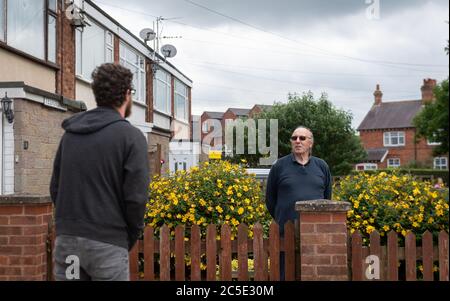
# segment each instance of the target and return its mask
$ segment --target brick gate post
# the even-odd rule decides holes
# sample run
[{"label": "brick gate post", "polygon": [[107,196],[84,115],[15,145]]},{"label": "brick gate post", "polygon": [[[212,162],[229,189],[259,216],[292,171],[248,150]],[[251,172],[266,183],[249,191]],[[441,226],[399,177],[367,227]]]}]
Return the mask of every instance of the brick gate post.
[{"label": "brick gate post", "polygon": [[47,280],[47,243],[48,225],[52,218],[52,203],[49,197],[33,196],[25,196],[16,195],[12,196],[0,196],[0,280],[15,280],[19,281],[38,280]]},{"label": "brick gate post", "polygon": [[300,247],[300,252],[301,280],[338,280],[345,281],[349,280],[347,258],[347,213],[350,209],[351,205],[347,202],[324,200],[313,200],[311,201],[303,201],[297,202],[295,208],[299,215]]}]

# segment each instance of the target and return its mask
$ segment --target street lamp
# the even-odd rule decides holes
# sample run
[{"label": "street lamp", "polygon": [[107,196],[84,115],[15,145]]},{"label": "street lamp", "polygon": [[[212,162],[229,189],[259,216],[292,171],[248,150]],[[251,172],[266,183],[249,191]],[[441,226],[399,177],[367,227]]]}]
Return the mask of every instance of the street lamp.
[{"label": "street lamp", "polygon": [[7,92],[5,92],[5,97],[1,99],[1,107],[3,112],[9,123],[13,123],[14,117],[14,113],[11,108],[12,100],[7,96]]}]

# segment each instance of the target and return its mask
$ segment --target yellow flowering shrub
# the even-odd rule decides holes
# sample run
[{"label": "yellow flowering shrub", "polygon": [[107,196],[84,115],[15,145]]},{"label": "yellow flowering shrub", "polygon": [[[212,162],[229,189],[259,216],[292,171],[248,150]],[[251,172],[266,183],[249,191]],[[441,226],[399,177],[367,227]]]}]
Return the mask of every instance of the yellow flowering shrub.
[{"label": "yellow flowering shrub", "polygon": [[429,230],[436,237],[440,230],[449,230],[449,210],[448,189],[435,189],[430,182],[417,181],[410,175],[401,175],[394,171],[389,173],[383,172],[376,174],[359,173],[355,175],[347,177],[335,184],[333,196],[335,200],[349,201],[352,205],[352,210],[348,212],[348,228],[353,233],[356,229],[361,232],[364,242],[368,242],[369,234],[376,229],[380,234],[382,241],[386,241],[387,233],[394,229],[401,237],[406,236],[407,232],[412,231],[420,240],[424,231]]},{"label": "yellow flowering shrub", "polygon": [[262,224],[266,233],[271,219],[266,209],[263,201],[259,182],[254,175],[249,175],[242,166],[224,161],[203,162],[199,167],[194,167],[187,171],[179,171],[166,177],[156,176],[151,183],[149,189],[149,199],[145,216],[146,224],[152,226],[158,235],[158,229],[165,223],[170,229],[173,237],[176,225],[185,225],[187,231],[194,224],[199,225],[204,239],[208,224],[216,224],[218,236],[220,232],[220,226],[224,224],[230,224],[232,232],[232,239],[237,238],[237,226],[243,222],[249,226],[249,236],[253,235],[251,231],[253,225],[258,221]]}]

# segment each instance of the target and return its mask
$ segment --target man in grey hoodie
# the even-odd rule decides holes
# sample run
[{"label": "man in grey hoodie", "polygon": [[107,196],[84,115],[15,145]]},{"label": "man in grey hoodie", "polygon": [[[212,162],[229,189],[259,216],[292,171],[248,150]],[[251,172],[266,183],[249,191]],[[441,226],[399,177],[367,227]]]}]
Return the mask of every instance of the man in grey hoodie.
[{"label": "man in grey hoodie", "polygon": [[96,69],[92,75],[93,80],[92,87],[98,108],[77,114],[64,121],[62,125],[65,131],[56,154],[50,188],[50,194],[55,206],[56,236],[54,255],[56,280],[129,280],[128,252],[136,242],[144,226],[144,215],[148,192],[149,176],[147,152],[147,142],[142,132],[133,126],[125,119],[131,115],[133,89],[132,85],[133,75],[128,69],[117,64],[104,64]]}]

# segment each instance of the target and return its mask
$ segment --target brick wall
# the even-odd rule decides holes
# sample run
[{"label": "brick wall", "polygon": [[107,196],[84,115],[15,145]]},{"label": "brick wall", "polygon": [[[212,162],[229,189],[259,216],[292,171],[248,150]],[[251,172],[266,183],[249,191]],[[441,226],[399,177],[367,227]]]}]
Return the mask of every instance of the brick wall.
[{"label": "brick wall", "polygon": [[76,69],[75,58],[75,31],[71,25],[70,21],[65,14],[65,8],[70,4],[63,3],[64,7],[60,13],[60,28],[58,37],[59,41],[57,49],[58,61],[61,68],[57,74],[57,91],[65,97],[72,99],[76,99],[76,87],[75,89],[76,82],[75,75]]},{"label": "brick wall", "polygon": [[[70,117],[73,113],[69,112],[63,112],[55,109],[49,108],[35,102],[19,99],[15,99],[15,120],[14,127],[15,153],[19,160],[15,164],[14,168],[15,176],[15,193],[24,194],[49,195],[49,187],[54,159],[63,131],[61,127],[62,121],[66,118]],[[28,142],[28,149],[24,149],[24,142]]]},{"label": "brick wall", "polygon": [[326,200],[318,200],[314,201],[309,201],[297,202],[296,209],[299,213],[300,245],[300,252],[301,280],[305,281],[312,280],[340,280],[345,281],[349,280],[348,272],[347,253],[347,220],[346,213],[350,208],[350,204],[346,202],[337,202]]},{"label": "brick wall", "polygon": [[8,280],[12,281],[47,280],[47,244],[48,224],[51,220],[52,216],[52,205],[48,197],[19,196],[3,197],[0,196],[0,281],[4,280]]}]

